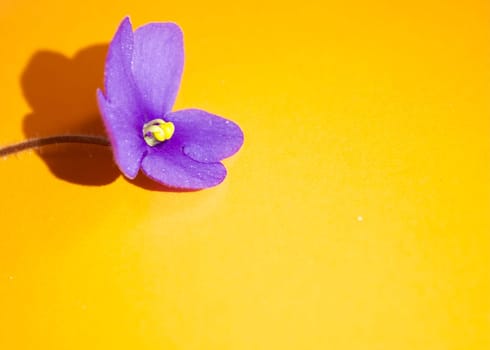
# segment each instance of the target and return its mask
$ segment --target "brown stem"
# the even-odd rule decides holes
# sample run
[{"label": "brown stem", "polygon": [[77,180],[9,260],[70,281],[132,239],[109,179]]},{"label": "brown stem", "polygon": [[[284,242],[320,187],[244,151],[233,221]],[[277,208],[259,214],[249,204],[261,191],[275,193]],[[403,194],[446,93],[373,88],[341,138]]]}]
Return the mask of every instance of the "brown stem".
[{"label": "brown stem", "polygon": [[104,146],[110,146],[110,142],[107,138],[103,136],[81,135],[58,135],[52,136],[26,140],[15,144],[0,148],[0,157],[6,156],[11,154],[20,152],[29,149],[36,148],[48,145],[67,143],[75,143],[92,144]]}]

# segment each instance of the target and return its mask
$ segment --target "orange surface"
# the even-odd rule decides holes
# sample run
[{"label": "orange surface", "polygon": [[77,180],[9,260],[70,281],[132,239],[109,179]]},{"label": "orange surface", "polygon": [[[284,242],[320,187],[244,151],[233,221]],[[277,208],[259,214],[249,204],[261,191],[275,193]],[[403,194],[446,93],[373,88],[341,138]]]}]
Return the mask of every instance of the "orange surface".
[{"label": "orange surface", "polygon": [[122,1],[2,0],[0,7],[0,79],[1,113],[0,144],[5,145],[30,137],[67,132],[101,132],[94,94],[100,84],[106,47],[122,17],[129,13],[136,27],[150,21],[176,21],[185,33],[186,63],[184,77],[176,108],[199,107],[235,120],[243,127],[246,137],[244,148],[226,163],[230,173],[225,183],[214,189],[188,193],[159,192],[143,177],[132,183],[119,176],[108,150],[88,146],[54,147],[37,152],[30,151],[0,160],[0,349],[234,349],[411,349],[490,349],[490,3],[486,1],[330,1],[324,2],[242,1]]}]

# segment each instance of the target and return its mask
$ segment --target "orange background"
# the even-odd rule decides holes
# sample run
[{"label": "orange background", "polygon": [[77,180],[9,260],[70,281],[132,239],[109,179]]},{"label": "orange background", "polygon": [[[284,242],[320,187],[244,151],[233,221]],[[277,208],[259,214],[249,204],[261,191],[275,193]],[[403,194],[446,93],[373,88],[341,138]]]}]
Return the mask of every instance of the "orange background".
[{"label": "orange background", "polygon": [[337,1],[320,2],[244,1],[130,1],[2,0],[0,7],[0,77],[1,115],[0,144],[5,145],[30,137],[69,132],[102,132],[93,94],[101,84],[106,47],[122,18],[129,13],[135,27],[150,21],[176,21],[185,33],[186,64],[176,108],[199,107],[240,123],[247,137],[243,149],[226,163],[230,176],[218,188],[192,193],[159,192],[148,179],[124,180],[112,163],[110,151],[94,146],[49,147],[0,159],[0,349],[422,349],[490,349],[490,3],[486,1]]}]

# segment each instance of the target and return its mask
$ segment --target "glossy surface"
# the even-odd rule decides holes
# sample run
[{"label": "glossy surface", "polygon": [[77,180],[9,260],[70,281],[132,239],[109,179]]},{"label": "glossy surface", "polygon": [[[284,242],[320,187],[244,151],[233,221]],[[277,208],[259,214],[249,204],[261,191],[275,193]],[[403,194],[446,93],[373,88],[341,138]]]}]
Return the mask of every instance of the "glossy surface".
[{"label": "glossy surface", "polygon": [[176,108],[200,107],[239,122],[245,133],[245,147],[226,163],[230,175],[222,186],[199,192],[161,192],[141,176],[133,184],[119,175],[108,151],[96,146],[53,147],[0,159],[0,220],[0,348],[11,349],[399,349],[490,349],[490,4],[486,1],[415,1],[403,5],[387,1],[303,2],[93,1],[86,2],[3,0],[0,4],[2,122],[0,144],[7,144],[31,137],[67,132],[102,132],[95,101],[95,88],[101,85],[106,47],[123,15],[130,14],[135,26],[151,21],[176,21],[184,29],[186,65]]}]

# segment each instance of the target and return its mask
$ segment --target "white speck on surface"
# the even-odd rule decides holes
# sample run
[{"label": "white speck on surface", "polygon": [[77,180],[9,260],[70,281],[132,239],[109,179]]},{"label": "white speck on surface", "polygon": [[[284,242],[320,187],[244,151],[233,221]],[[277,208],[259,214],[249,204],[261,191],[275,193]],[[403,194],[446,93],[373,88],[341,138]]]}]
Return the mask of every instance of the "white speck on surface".
[{"label": "white speck on surface", "polygon": [[364,220],[363,216],[359,215],[358,217],[357,215],[357,220],[358,222],[362,222]]}]

